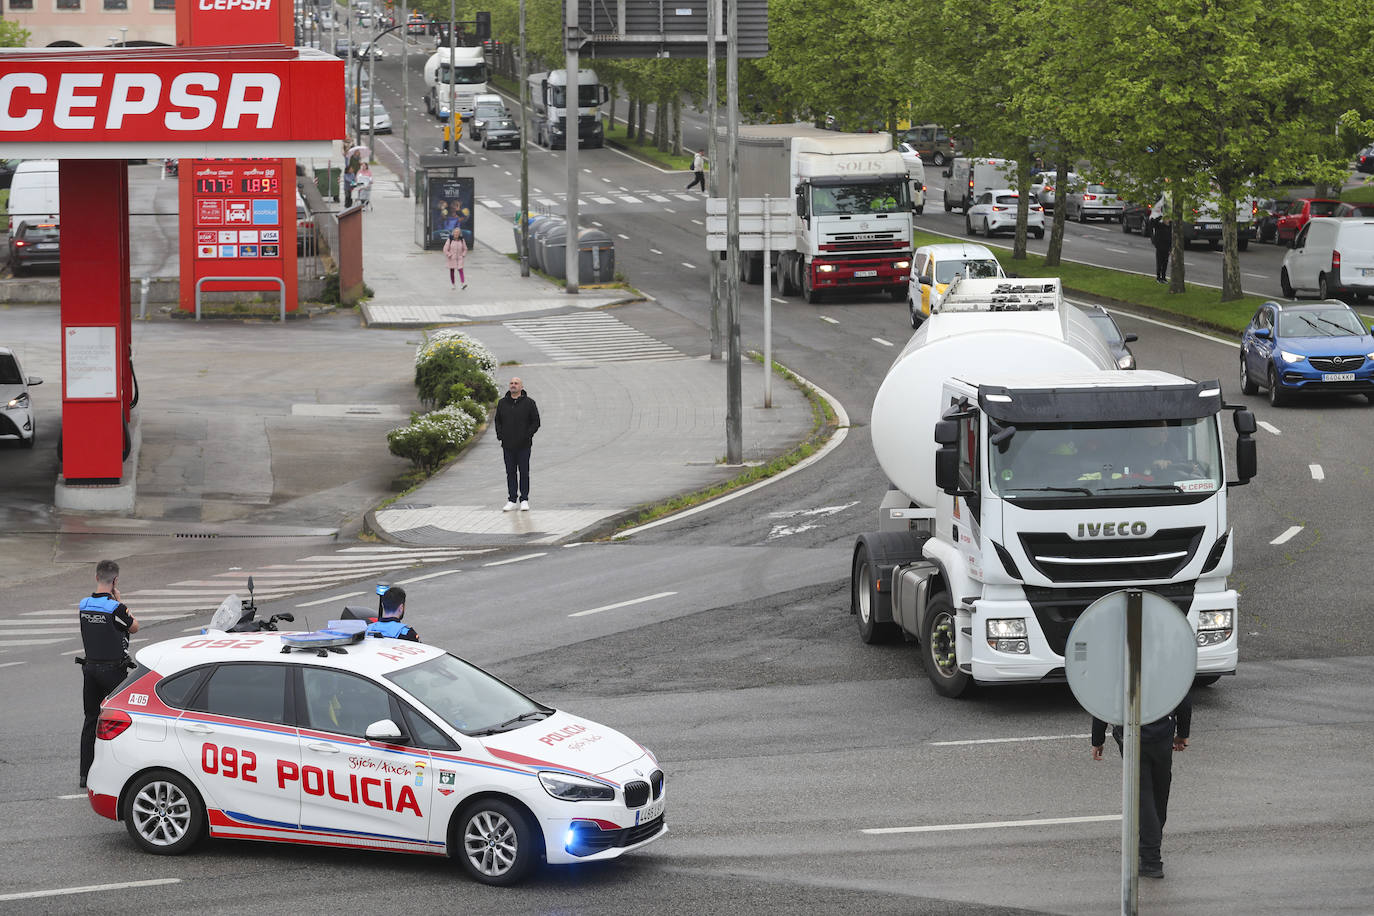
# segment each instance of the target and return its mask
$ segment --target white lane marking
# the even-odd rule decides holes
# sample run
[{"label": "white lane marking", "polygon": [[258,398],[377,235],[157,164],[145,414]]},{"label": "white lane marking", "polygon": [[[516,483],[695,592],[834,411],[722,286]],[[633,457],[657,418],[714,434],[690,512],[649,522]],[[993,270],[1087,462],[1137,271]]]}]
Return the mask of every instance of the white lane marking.
[{"label": "white lane marking", "polygon": [[773,525],[766,539],[769,540],[790,536],[818,528],[818,525],[810,524],[802,524],[798,525]]},{"label": "white lane marking", "polygon": [[777,297],[772,297],[772,301],[781,304],[786,304],[787,300]]},{"label": "white lane marking", "polygon": [[1252,272],[1242,272],[1244,276],[1264,280],[1271,279],[1266,275],[1260,274]]},{"label": "white lane marking", "polygon": [[513,177],[513,173],[509,170],[504,170],[504,174],[508,176],[509,177]]},{"label": "white lane marking", "polygon": [[35,899],[48,897],[156,886],[181,883],[181,878],[165,878],[136,881],[74,887],[6,894],[0,895],[0,901]]},{"label": "white lane marking", "polygon": [[1006,821],[882,828],[869,828],[859,831],[865,834],[876,835],[902,833],[923,833],[1018,827],[1042,826],[1120,821],[1122,816],[1118,814],[1106,815],[1022,820],[1018,821]]},{"label": "white lane marking", "polygon": [[1324,472],[1320,464],[1309,464],[1309,470],[1313,479],[1319,481],[1324,480]]},{"label": "white lane marking", "polygon": [[548,554],[542,552],[520,556],[497,561],[494,561],[483,564],[484,567],[491,567],[505,565],[545,556]]},{"label": "white lane marking", "polygon": [[876,337],[872,337],[871,340],[881,345],[889,347],[895,346],[893,343],[884,339]]},{"label": "white lane marking", "polygon": [[[1239,341],[1222,338],[1209,334],[1171,324],[1167,322],[1145,317],[1132,312],[1124,312],[1108,309],[1115,314],[1122,315],[1130,319],[1168,329],[1193,336],[1201,339],[1239,349]],[[1092,304],[1077,300],[1065,299],[1072,304],[1084,307]],[[1104,266],[1100,265],[1090,264],[1087,266]],[[1201,286],[1205,284],[1195,284]]]},{"label": "white lane marking", "polygon": [[67,800],[84,799],[88,798],[88,794],[84,792],[82,793],[64,795],[56,796],[60,800]]},{"label": "white lane marking", "polygon": [[615,203],[612,199],[602,196],[594,195],[590,195],[591,200],[601,205],[609,205]]},{"label": "white lane marking", "polygon": [[930,746],[962,746],[987,744],[1010,743],[1092,738],[1090,734],[1073,734],[1069,735],[1048,735],[1002,738],[978,739],[945,741],[929,742]]},{"label": "white lane marking", "polygon": [[688,262],[681,262],[682,266],[683,266],[689,269],[696,269],[696,265]]},{"label": "white lane marking", "polygon": [[611,179],[602,176],[601,180],[606,183],[611,183]]},{"label": "white lane marking", "polygon": [[529,190],[536,194],[543,194],[542,190],[536,187],[531,187]]},{"label": "white lane marking", "polygon": [[664,207],[663,210],[668,213],[672,213],[675,214],[676,210],[672,208],[668,207]]},{"label": "white lane marking", "polygon": [[617,195],[622,202],[630,204],[636,204],[641,203],[639,199],[631,195],[625,194]]},{"label": "white lane marking", "polygon": [[369,592],[360,591],[347,593],[294,605],[298,608],[318,606],[319,605],[330,603],[352,597],[367,595]]},{"label": "white lane marking", "polygon": [[589,168],[585,168],[585,166],[582,170],[584,172],[588,174],[592,174],[592,170]]},{"label": "white lane marking", "polygon": [[397,584],[403,585],[454,574],[461,572],[461,570],[455,569],[430,573],[397,581]]},{"label": "white lane marking", "polygon": [[704,225],[703,221],[693,218],[692,217],[691,222],[698,225]]},{"label": "white lane marking", "polygon": [[1257,425],[1274,435],[1281,435],[1281,431],[1267,421],[1259,421]]},{"label": "white lane marking", "polygon": [[658,255],[662,255],[663,253],[662,251],[655,248],[649,248],[650,252]]},{"label": "white lane marking", "polygon": [[82,649],[78,649],[69,651],[65,651],[59,654],[63,657],[76,655],[80,654],[85,651],[83,647]]},{"label": "white lane marking", "polygon": [[64,638],[26,639],[10,639],[0,640],[0,648],[6,648],[22,646],[29,646],[48,645],[61,642],[68,638],[72,638],[75,634]]},{"label": "white lane marking", "polygon": [[629,236],[625,234],[621,233],[617,233],[617,234],[620,238],[624,240],[628,240]]},{"label": "white lane marking", "polygon": [[1131,252],[1125,249],[1108,246],[1104,246],[1106,250],[1114,253],[1123,254],[1130,254]]},{"label": "white lane marking", "polygon": [[1286,543],[1303,530],[1305,526],[1292,526],[1270,542],[1271,545],[1281,545]]},{"label": "white lane marking", "polygon": [[639,604],[658,599],[676,595],[676,591],[668,591],[612,604],[569,614],[570,618],[580,617]]},{"label": "white lane marking", "polygon": [[780,519],[794,518],[800,516],[831,516],[839,513],[858,504],[858,501],[852,501],[844,504],[819,507],[814,509],[796,510],[787,510],[770,512],[768,517]]},{"label": "white lane marking", "polygon": [[604,224],[594,220],[589,222],[593,225],[599,228]]},{"label": "white lane marking", "polygon": [[833,318],[826,316],[819,316],[821,320],[831,324],[838,325],[839,321]]},{"label": "white lane marking", "polygon": [[14,661],[10,662],[0,663],[0,668],[4,668],[14,666],[26,664],[26,661]]},{"label": "white lane marking", "polygon": [[647,193],[646,196],[652,201],[660,203],[667,203],[671,199],[655,193]]},{"label": "white lane marking", "polygon": [[628,193],[629,189],[623,186],[617,186],[620,191]]}]

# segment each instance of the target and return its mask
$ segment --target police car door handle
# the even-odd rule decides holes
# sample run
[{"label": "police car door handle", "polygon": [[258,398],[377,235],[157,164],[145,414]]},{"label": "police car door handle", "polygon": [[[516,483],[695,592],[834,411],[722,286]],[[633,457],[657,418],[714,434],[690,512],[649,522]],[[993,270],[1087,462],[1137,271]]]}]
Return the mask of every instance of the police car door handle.
[{"label": "police car door handle", "polygon": [[214,729],[211,727],[202,723],[194,722],[186,722],[182,724],[183,730],[189,733],[199,735],[207,735],[213,733]]},{"label": "police car door handle", "polygon": [[316,742],[306,746],[311,750],[322,753],[336,754],[341,752],[341,748],[336,745],[327,743]]}]

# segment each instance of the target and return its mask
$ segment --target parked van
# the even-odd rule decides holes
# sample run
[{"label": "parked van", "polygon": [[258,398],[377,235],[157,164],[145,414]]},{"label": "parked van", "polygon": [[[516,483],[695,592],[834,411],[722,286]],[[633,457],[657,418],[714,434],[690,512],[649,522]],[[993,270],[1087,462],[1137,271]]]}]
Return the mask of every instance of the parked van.
[{"label": "parked van", "polygon": [[1018,165],[1015,160],[995,158],[960,158],[953,159],[951,167],[942,173],[948,179],[945,189],[944,209],[947,213],[956,208],[966,213],[977,197],[987,191],[1015,188]]},{"label": "parked van", "polygon": [[12,235],[20,222],[39,223],[53,223],[59,220],[58,160],[26,160],[17,166],[12,179],[8,204],[8,232]]},{"label": "parked van", "polygon": [[1291,299],[1299,292],[1314,293],[1321,299],[1354,297],[1362,300],[1374,292],[1374,219],[1320,217],[1311,219],[1297,234],[1293,248],[1284,255],[1280,275],[1280,285],[1284,296]]},{"label": "parked van", "polygon": [[903,142],[897,147],[906,167],[912,211],[919,215],[923,213],[926,194],[926,189],[924,163],[919,153],[909,143]]}]

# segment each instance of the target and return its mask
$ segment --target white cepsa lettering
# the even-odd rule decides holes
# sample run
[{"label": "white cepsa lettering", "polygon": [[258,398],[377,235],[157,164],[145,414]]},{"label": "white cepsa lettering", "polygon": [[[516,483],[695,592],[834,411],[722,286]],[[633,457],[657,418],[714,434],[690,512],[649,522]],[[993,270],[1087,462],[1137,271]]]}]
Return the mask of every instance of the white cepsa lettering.
[{"label": "white cepsa lettering", "polygon": [[217,72],[189,72],[177,74],[166,87],[161,76],[150,72],[117,73],[63,72],[55,89],[42,73],[12,72],[0,75],[0,133],[31,131],[47,125],[65,131],[96,130],[98,120],[106,131],[146,125],[150,120],[173,132],[198,131],[214,128],[266,130],[274,126],[282,79],[272,72],[236,72],[229,76],[227,87]]},{"label": "white cepsa lettering", "polygon": [[391,781],[373,777],[348,774],[346,784],[343,775],[311,765],[299,766],[291,761],[277,760],[277,775],[279,788],[285,789],[288,782],[296,782],[308,794],[322,797],[326,795],[338,801],[401,813],[410,810],[418,817],[422,816],[415,793],[410,785],[402,785],[394,790]]},{"label": "white cepsa lettering", "polygon": [[574,724],[541,737],[539,740],[548,746],[552,746],[569,738],[587,731],[587,727],[579,724]]},{"label": "white cepsa lettering", "polygon": [[216,10],[242,10],[247,11],[271,9],[271,0],[199,0],[198,8],[205,11]]}]

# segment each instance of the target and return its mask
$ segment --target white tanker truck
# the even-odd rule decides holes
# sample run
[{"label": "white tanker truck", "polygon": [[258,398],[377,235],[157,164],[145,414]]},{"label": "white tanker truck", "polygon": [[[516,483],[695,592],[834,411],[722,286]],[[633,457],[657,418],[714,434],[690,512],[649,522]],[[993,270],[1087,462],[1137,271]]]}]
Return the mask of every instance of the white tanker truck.
[{"label": "white tanker truck", "polygon": [[[880,505],[877,531],[858,535],[852,556],[851,606],[862,640],[871,644],[904,635],[920,643],[927,673],[938,694],[957,697],[973,685],[1063,681],[1065,639],[1080,613],[1098,597],[1126,587],[1144,587],[1172,601],[1197,633],[1199,681],[1209,683],[1236,670],[1238,656],[1237,593],[1226,585],[1236,546],[1227,515],[1227,489],[1247,482],[1256,474],[1255,418],[1246,408],[1224,404],[1218,381],[1197,382],[1159,371],[1120,372],[1085,314],[1063,301],[1059,280],[959,280],[891,365],[875,399],[870,420],[873,449],[892,486]],[[1220,414],[1234,410],[1236,479],[1228,481]]]}]

